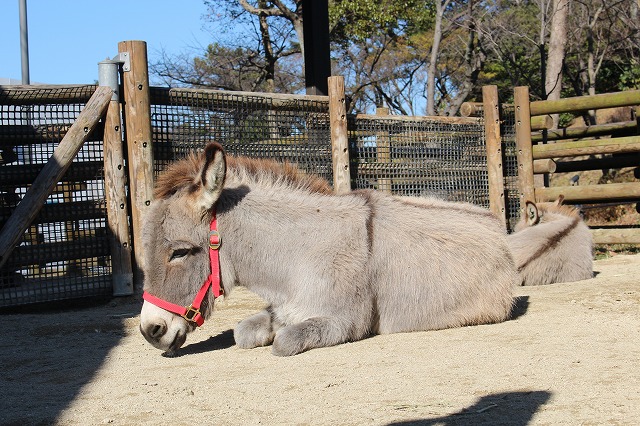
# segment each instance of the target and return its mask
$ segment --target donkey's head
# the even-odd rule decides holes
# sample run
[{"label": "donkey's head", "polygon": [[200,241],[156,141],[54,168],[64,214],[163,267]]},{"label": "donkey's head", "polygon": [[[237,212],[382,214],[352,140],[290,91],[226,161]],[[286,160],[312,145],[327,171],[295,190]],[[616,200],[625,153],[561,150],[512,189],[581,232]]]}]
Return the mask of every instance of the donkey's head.
[{"label": "donkey's head", "polygon": [[556,201],[535,203],[530,201],[526,202],[525,208],[521,219],[514,229],[515,232],[519,231],[527,227],[535,226],[542,223],[546,223],[557,219],[561,217],[571,217],[580,216],[579,210],[572,206],[564,205],[564,196],[560,195]]},{"label": "donkey's head", "polygon": [[[226,174],[226,159],[222,147],[215,143],[207,146],[201,156],[194,155],[171,166],[158,179],[156,186],[156,199],[144,217],[142,242],[144,250],[144,285],[145,297],[140,318],[140,329],[145,339],[158,349],[174,352],[185,342],[187,333],[195,329],[192,311],[183,316],[149,302],[154,299],[168,302],[179,307],[189,307],[210,273],[209,243],[210,239],[209,224],[212,217],[212,209],[222,192]],[[198,315],[209,316],[214,297],[209,293],[202,302]]]}]

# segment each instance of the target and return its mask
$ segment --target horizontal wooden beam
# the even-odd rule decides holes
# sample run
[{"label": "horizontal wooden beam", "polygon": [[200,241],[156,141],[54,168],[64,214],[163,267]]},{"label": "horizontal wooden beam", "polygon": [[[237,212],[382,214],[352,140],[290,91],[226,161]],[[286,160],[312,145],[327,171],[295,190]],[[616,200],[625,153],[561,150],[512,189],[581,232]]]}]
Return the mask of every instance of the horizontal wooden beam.
[{"label": "horizontal wooden beam", "polygon": [[583,127],[567,128],[548,130],[546,136],[541,133],[532,134],[532,142],[539,142],[545,140],[552,140],[575,139],[597,136],[609,135],[621,132],[628,132],[639,129],[636,121],[624,121],[626,122],[610,123]]},{"label": "horizontal wooden beam", "polygon": [[539,116],[531,116],[531,131],[537,131],[541,130],[550,129],[553,127],[553,118],[549,115],[543,115]]},{"label": "horizontal wooden beam", "polygon": [[[0,168],[0,187],[12,187],[26,186],[30,185],[44,168],[45,164],[24,164],[22,165],[6,165]],[[96,179],[100,178],[100,171],[103,166],[103,161],[76,161],[71,164],[61,179],[66,182],[76,182]]]},{"label": "horizontal wooden beam", "polygon": [[57,104],[70,104],[74,103],[83,104],[87,103],[95,91],[97,87],[96,85],[0,85],[0,104],[7,105],[34,105]]},{"label": "horizontal wooden beam", "polygon": [[[31,224],[71,221],[106,218],[106,208],[104,204],[99,204],[94,201],[76,201],[74,202],[67,202],[46,204],[42,209],[40,213]],[[8,218],[0,214],[0,228]]]},{"label": "horizontal wooden beam", "polygon": [[482,117],[484,114],[483,102],[464,102],[460,108],[460,115],[464,117]]},{"label": "horizontal wooden beam", "polygon": [[610,108],[626,106],[640,105],[640,90],[629,90],[627,91],[601,94],[590,96],[584,96],[567,98],[550,101],[552,100],[536,101],[530,102],[530,110],[531,116],[569,112],[576,112],[594,109]]},{"label": "horizontal wooden beam", "polygon": [[199,89],[179,88],[149,87],[149,93],[151,105],[164,105],[198,107],[213,107],[221,109],[229,109],[239,106],[245,108],[256,108],[290,110],[300,110],[300,102],[308,102],[309,111],[328,112],[329,96],[283,94],[277,93],[266,93],[218,90],[198,88]]},{"label": "horizontal wooden beam", "polygon": [[565,201],[572,204],[585,203],[611,202],[640,200],[640,182],[631,182],[629,183],[617,183],[596,185],[578,186],[542,187],[535,188],[535,198],[537,202],[551,201],[556,200],[562,195]]},{"label": "horizontal wooden beam", "polygon": [[[47,143],[59,143],[73,124],[59,124],[41,125],[0,125],[0,148],[17,146]],[[101,141],[104,129],[103,124],[99,123],[91,134],[86,141]]]},{"label": "horizontal wooden beam", "polygon": [[605,154],[620,154],[636,152],[640,152],[640,136],[629,136],[629,137],[602,139],[594,139],[571,142],[565,142],[541,145],[534,145],[532,148],[533,159],[555,158],[562,157],[573,157],[582,155]]},{"label": "horizontal wooden beam", "polygon": [[556,161],[556,173],[565,173],[589,170],[595,170],[612,169],[630,167],[640,167],[640,153],[632,153],[630,154],[625,154],[585,160],[565,161]]},{"label": "horizontal wooden beam", "polygon": [[110,248],[106,237],[98,238],[92,237],[81,237],[75,240],[28,245],[22,245],[15,248],[13,256],[6,262],[6,268],[14,270],[33,265],[42,265],[53,262],[73,260],[106,256],[110,254]]},{"label": "horizontal wooden beam", "polygon": [[640,228],[592,228],[591,231],[593,237],[594,243],[599,244],[640,244]]},{"label": "horizontal wooden beam", "polygon": [[534,170],[534,174],[539,174],[552,173],[556,172],[556,162],[551,159],[542,159],[538,160],[534,160],[533,165]]},{"label": "horizontal wooden beam", "polygon": [[357,120],[367,120],[383,122],[388,121],[386,122],[398,121],[414,123],[417,122],[432,122],[450,124],[477,124],[481,123],[481,119],[476,117],[462,117],[440,116],[410,116],[388,115],[357,114],[353,117]]}]

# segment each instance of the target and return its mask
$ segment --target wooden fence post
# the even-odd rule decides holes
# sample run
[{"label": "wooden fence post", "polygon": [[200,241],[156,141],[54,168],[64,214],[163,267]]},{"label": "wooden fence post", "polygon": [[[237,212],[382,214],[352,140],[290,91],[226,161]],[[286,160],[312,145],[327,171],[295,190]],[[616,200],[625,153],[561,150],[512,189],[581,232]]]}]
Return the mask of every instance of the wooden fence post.
[{"label": "wooden fence post", "polygon": [[505,195],[503,165],[503,156],[501,135],[500,128],[500,109],[497,86],[494,85],[490,86],[484,86],[482,90],[484,117],[485,137],[487,156],[489,196],[490,209],[500,220],[506,228],[506,221]]},{"label": "wooden fence post", "polygon": [[[386,170],[389,165],[388,170],[391,170],[391,145],[389,132],[377,132],[375,136],[376,138],[376,160],[381,170]],[[391,194],[392,190],[393,181],[390,177],[384,178],[378,177],[377,182],[378,186],[377,189],[384,192]],[[376,116],[389,116],[389,108],[383,107],[376,107]]]},{"label": "wooden fence post", "polygon": [[122,80],[124,99],[125,138],[128,156],[129,182],[131,205],[131,218],[133,234],[133,245],[135,264],[135,277],[136,285],[141,285],[142,274],[141,270],[144,260],[144,255],[141,240],[141,229],[142,219],[153,198],[153,163],[152,138],[148,69],[146,43],[142,41],[123,41],[118,44],[119,54],[128,53],[130,64],[130,70],[123,72]]},{"label": "wooden fence post", "polygon": [[529,91],[528,87],[524,86],[514,88],[515,123],[516,125],[516,140],[518,171],[518,179],[520,206],[520,213],[522,213],[525,207],[526,201],[535,201],[533,164],[531,134],[531,123]]},{"label": "wooden fence post", "polygon": [[328,78],[329,109],[332,151],[334,189],[335,193],[340,194],[351,191],[347,125],[346,100],[343,76],[333,76]]},{"label": "wooden fence post", "polygon": [[134,287],[132,267],[132,253],[130,231],[128,219],[128,205],[126,189],[126,173],[122,135],[121,116],[118,78],[119,65],[117,61],[104,61],[99,63],[99,85],[109,87],[114,91],[107,110],[105,121],[103,141],[104,179],[108,227],[108,234],[111,252],[113,295],[118,296],[131,295],[134,291]]}]

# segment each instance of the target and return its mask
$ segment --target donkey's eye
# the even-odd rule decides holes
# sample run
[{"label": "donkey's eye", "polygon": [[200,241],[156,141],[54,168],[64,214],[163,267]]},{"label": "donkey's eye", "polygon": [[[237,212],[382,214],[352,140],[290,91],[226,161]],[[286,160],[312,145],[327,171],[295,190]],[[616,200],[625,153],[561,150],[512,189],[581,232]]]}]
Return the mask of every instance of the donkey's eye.
[{"label": "donkey's eye", "polygon": [[182,249],[178,249],[174,250],[170,258],[170,261],[172,261],[186,257],[190,252],[191,250],[187,248],[180,248]]}]

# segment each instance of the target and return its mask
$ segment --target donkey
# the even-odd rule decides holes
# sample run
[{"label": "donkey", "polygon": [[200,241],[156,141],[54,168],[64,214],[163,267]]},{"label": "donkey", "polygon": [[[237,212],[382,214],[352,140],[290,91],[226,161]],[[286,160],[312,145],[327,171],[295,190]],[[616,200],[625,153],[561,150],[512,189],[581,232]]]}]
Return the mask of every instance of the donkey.
[{"label": "donkey", "polygon": [[560,196],[556,202],[535,203],[528,201],[522,218],[508,237],[508,241],[520,275],[522,285],[541,285],[554,283],[575,281],[592,278],[593,274],[593,239],[589,229],[580,216],[579,210],[571,206],[563,205],[564,196]]},{"label": "donkey", "polygon": [[245,286],[268,302],[268,308],[238,323],[234,330],[235,343],[243,349],[271,345],[273,355],[288,356],[312,349],[362,339],[373,334],[430,330],[503,321],[509,317],[513,302],[512,292],[518,277],[502,226],[489,211],[468,204],[395,196],[373,191],[358,191],[336,196],[324,179],[303,174],[299,169],[270,161],[227,156],[220,145],[212,142],[199,156],[193,155],[170,166],[157,180],[156,198],[145,217],[143,227],[145,294],[140,320],[141,333],[154,346],[172,355],[186,341],[186,335],[211,314],[218,285],[199,287],[207,276],[221,276],[221,291],[228,295],[236,285]]}]

